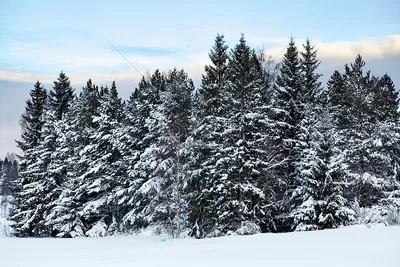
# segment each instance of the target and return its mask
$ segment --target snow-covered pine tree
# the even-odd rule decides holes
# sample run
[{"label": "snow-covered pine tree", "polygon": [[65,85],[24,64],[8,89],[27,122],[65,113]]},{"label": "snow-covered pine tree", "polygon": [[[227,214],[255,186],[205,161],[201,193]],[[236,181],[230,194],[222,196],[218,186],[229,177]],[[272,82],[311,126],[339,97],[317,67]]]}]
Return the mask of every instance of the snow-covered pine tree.
[{"label": "snow-covered pine tree", "polygon": [[34,151],[36,158],[34,162],[28,166],[27,171],[21,172],[21,176],[27,177],[29,181],[22,190],[21,194],[24,196],[25,202],[24,208],[22,208],[23,217],[21,217],[22,221],[16,224],[15,232],[25,232],[29,236],[49,236],[52,234],[50,229],[46,226],[46,218],[52,208],[52,205],[59,195],[61,190],[60,185],[60,181],[56,180],[49,172],[48,167],[51,162],[53,153],[57,147],[56,140],[57,136],[56,125],[57,119],[56,114],[48,105],[45,110],[44,118],[45,122],[42,129],[42,138],[39,144]]},{"label": "snow-covered pine tree", "polygon": [[30,98],[26,102],[25,112],[21,115],[21,140],[16,141],[18,146],[23,152],[26,150],[36,146],[39,142],[41,135],[41,130],[44,123],[43,118],[44,110],[47,100],[47,91],[43,87],[39,80],[34,84],[34,88],[30,92]]},{"label": "snow-covered pine tree", "polygon": [[398,108],[399,106],[399,92],[395,90],[395,86],[390,76],[385,73],[379,80],[377,84],[376,90],[374,95],[373,106],[373,110],[375,114],[377,121],[386,121],[390,120],[392,121],[396,120],[399,116]]},{"label": "snow-covered pine tree", "polygon": [[60,130],[62,133],[59,137],[59,146],[58,155],[64,163],[64,165],[58,166],[52,166],[53,171],[62,173],[67,175],[63,182],[62,191],[51,212],[47,218],[47,224],[51,226],[56,236],[63,237],[73,237],[86,236],[87,232],[92,226],[86,221],[91,218],[85,217],[82,211],[83,203],[85,203],[88,191],[84,188],[83,176],[88,172],[92,162],[88,150],[92,147],[91,142],[94,134],[99,124],[94,118],[99,116],[100,96],[99,88],[89,79],[79,96],[73,103],[60,124]]},{"label": "snow-covered pine tree", "polygon": [[125,216],[124,220],[125,228],[133,230],[137,230],[151,226],[156,227],[161,231],[166,231],[175,235],[179,235],[179,211],[181,187],[179,149],[187,137],[188,120],[190,115],[190,95],[194,88],[193,83],[183,70],[173,69],[166,78],[165,87],[165,91],[160,93],[160,103],[152,106],[144,127],[149,130],[145,140],[152,140],[140,155],[140,158],[134,168],[133,173],[136,178],[134,184],[137,189],[134,191],[130,201],[133,207],[131,211]]},{"label": "snow-covered pine tree", "polygon": [[[264,102],[265,89],[263,84],[261,68],[254,50],[247,45],[243,34],[237,45],[232,49],[229,65],[229,86],[232,93],[232,105],[229,120],[230,126],[229,133],[226,137],[225,148],[231,155],[233,165],[229,166],[227,181],[231,183],[231,187],[227,189],[230,196],[227,196],[226,209],[221,211],[220,215],[224,222],[227,231],[235,231],[241,234],[254,233],[254,229],[262,230],[271,230],[272,221],[270,215],[270,211],[267,207],[268,203],[264,192],[266,172],[271,166],[271,156],[274,152],[269,147],[271,122],[268,118],[269,104]],[[245,229],[249,227],[253,229]]]},{"label": "snow-covered pine tree", "polygon": [[29,229],[21,229],[20,227],[24,216],[23,211],[27,208],[25,203],[26,199],[24,194],[25,186],[31,182],[31,177],[23,174],[30,171],[29,166],[35,163],[38,157],[38,152],[36,149],[42,137],[42,129],[44,122],[44,112],[47,101],[47,91],[43,88],[41,83],[37,81],[34,86],[34,87],[30,92],[30,98],[26,102],[25,112],[22,114],[21,121],[21,139],[17,141],[17,146],[22,150],[23,154],[20,158],[20,176],[12,183],[13,199],[12,208],[10,214],[10,219],[12,222],[12,227],[14,228],[16,236],[28,236],[32,234]]},{"label": "snow-covered pine tree", "polygon": [[86,85],[82,90],[79,96],[79,112],[78,116],[79,116],[80,125],[84,130],[88,130],[91,128],[96,127],[96,122],[93,121],[93,116],[98,115],[98,108],[100,104],[99,100],[100,98],[100,92],[98,86],[94,84],[90,78]]},{"label": "snow-covered pine tree", "polygon": [[357,210],[373,208],[381,205],[382,201],[389,203],[385,200],[390,194],[392,200],[395,198],[393,192],[397,192],[395,179],[398,162],[398,143],[396,121],[397,115],[398,97],[394,90],[394,86],[387,75],[381,78],[375,77],[368,71],[364,74],[363,68],[365,63],[360,54],[350,66],[345,65],[345,72],[342,76],[336,71],[328,84],[331,90],[329,106],[337,120],[335,121],[339,136],[338,140],[342,140],[340,145],[346,166],[346,175],[347,185],[345,189],[346,197],[350,203],[354,204]]},{"label": "snow-covered pine tree", "polygon": [[[20,189],[19,195],[23,198],[25,205],[20,209],[18,217],[19,221],[14,224],[16,235],[27,236],[40,236],[52,234],[45,224],[46,216],[50,211],[61,190],[61,184],[60,177],[55,178],[48,169],[57,146],[56,142],[57,134],[57,123],[63,112],[68,108],[73,92],[69,85],[69,79],[62,73],[50,93],[50,97],[45,113],[42,109],[43,122],[39,137],[35,147],[28,150],[24,153],[24,157],[30,158],[29,162],[25,160],[21,172],[21,179],[24,179],[24,185]],[[24,122],[27,123],[27,118],[23,117]],[[35,86],[40,90],[38,82]]]},{"label": "snow-covered pine tree", "polygon": [[347,149],[343,149],[348,167],[350,185],[348,192],[349,201],[358,201],[361,207],[370,206],[377,203],[382,194],[381,185],[383,177],[376,176],[370,169],[373,165],[369,156],[372,156],[366,148],[367,143],[365,141],[370,138],[374,130],[376,119],[374,112],[373,102],[376,90],[378,79],[371,75],[369,70],[364,74],[363,70],[365,63],[361,55],[357,55],[354,62],[350,66],[346,64],[343,76],[343,84],[345,92],[347,105],[347,111],[344,109],[339,110],[341,117],[346,119],[342,122],[344,125],[340,133],[345,141],[342,145]]},{"label": "snow-covered pine tree", "polygon": [[354,219],[354,213],[349,207],[348,201],[344,198],[343,187],[346,176],[342,154],[336,145],[337,139],[334,128],[330,124],[329,113],[324,112],[318,116],[319,121],[314,121],[313,127],[309,127],[306,132],[303,128],[303,138],[304,146],[299,154],[299,158],[297,162],[297,173],[290,204],[291,211],[288,217],[292,219],[291,229],[295,231],[304,231],[334,228],[351,223]]},{"label": "snow-covered pine tree", "polygon": [[[327,93],[322,89],[319,80],[321,75],[316,72],[320,62],[317,58],[317,52],[308,39],[303,46],[305,51],[301,53],[302,58],[301,63],[303,82],[301,98],[304,114],[300,124],[299,133],[296,138],[299,142],[295,148],[297,153],[296,172],[292,186],[289,190],[291,194],[289,200],[290,209],[289,218],[293,219],[291,229],[299,231],[314,230],[332,228],[348,224],[354,219],[354,214],[349,208],[349,204],[344,197],[343,186],[346,178],[341,151],[337,145],[339,138],[335,131],[331,111],[325,108]],[[342,88],[342,82],[340,74],[335,72],[332,80],[328,83],[329,87],[341,92]],[[337,98],[341,96],[331,95]]]},{"label": "snow-covered pine tree", "polygon": [[85,236],[84,231],[85,228],[80,216],[77,212],[81,204],[74,199],[78,181],[77,176],[80,170],[78,163],[80,158],[79,153],[81,151],[83,140],[79,118],[80,110],[82,103],[79,102],[83,99],[74,98],[67,113],[65,113],[61,121],[59,121],[56,127],[57,131],[57,148],[52,156],[52,161],[48,167],[49,174],[59,181],[62,181],[61,188],[62,189],[59,196],[52,205],[52,209],[46,218],[46,225],[52,230],[52,234],[58,237],[76,237]]},{"label": "snow-covered pine tree", "polygon": [[319,105],[319,100],[321,96],[322,91],[320,79],[323,76],[317,72],[319,66],[321,62],[317,57],[317,51],[314,45],[311,44],[311,40],[307,38],[306,42],[303,46],[303,51],[300,52],[301,58],[301,62],[300,66],[302,74],[302,99],[304,103],[313,106]]},{"label": "snow-covered pine tree", "polygon": [[61,71],[57,80],[52,83],[54,83],[53,88],[50,92],[49,99],[49,104],[54,111],[56,112],[55,117],[56,115],[57,120],[61,120],[63,115],[67,112],[70,106],[71,101],[74,96],[74,90],[71,85],[69,78],[63,71]]},{"label": "snow-covered pine tree", "polygon": [[274,190],[276,193],[276,200],[279,210],[276,214],[276,219],[278,231],[288,231],[291,227],[290,222],[285,219],[290,209],[289,204],[294,184],[296,173],[296,163],[301,147],[299,141],[301,126],[301,122],[305,114],[303,82],[302,76],[301,63],[297,47],[293,38],[291,37],[280,66],[280,70],[275,83],[275,92],[273,98],[274,113],[270,116],[276,121],[277,128],[276,139],[274,149],[280,153],[276,158],[280,160],[280,164],[276,164],[275,175],[276,184]]},{"label": "snow-covered pine tree", "polygon": [[185,192],[187,193],[188,201],[188,221],[190,230],[190,235],[197,238],[201,238],[220,235],[218,208],[223,206],[223,200],[227,193],[226,188],[224,187],[230,160],[230,155],[223,149],[226,135],[226,131],[229,127],[228,119],[229,115],[231,96],[228,85],[228,62],[229,58],[228,49],[224,39],[224,35],[217,34],[215,42],[209,54],[212,65],[205,65],[205,73],[202,78],[201,89],[203,93],[203,99],[200,112],[198,112],[192,125],[191,134],[185,145],[186,150],[184,154],[188,155],[189,160],[186,164]]},{"label": "snow-covered pine tree", "polygon": [[337,130],[339,130],[344,127],[344,122],[349,114],[348,113],[348,108],[350,99],[347,97],[342,74],[338,71],[336,69],[331,76],[327,83],[326,97],[327,101],[327,110],[328,108],[330,113],[333,124]]},{"label": "snow-covered pine tree", "polygon": [[96,126],[88,129],[88,143],[83,149],[80,154],[81,161],[84,161],[86,167],[79,177],[77,177],[79,186],[76,189],[75,193],[78,198],[77,200],[81,205],[78,213],[83,218],[86,229],[85,235],[90,236],[102,236],[111,234],[117,230],[120,217],[116,200],[113,194],[116,186],[121,183],[126,171],[121,163],[121,154],[118,147],[118,142],[116,132],[121,129],[122,102],[118,95],[114,82],[109,90],[106,86],[100,92],[99,105],[95,113],[92,117],[92,121]]},{"label": "snow-covered pine tree", "polygon": [[74,97],[74,91],[70,85],[69,79],[62,71],[50,92],[48,104],[46,108],[45,121],[42,133],[43,137],[37,149],[41,151],[36,164],[37,168],[36,173],[41,171],[42,175],[36,175],[37,180],[32,182],[30,187],[35,187],[35,190],[29,189],[31,193],[44,196],[38,202],[38,206],[40,205],[41,209],[36,211],[35,215],[39,220],[36,227],[47,228],[47,232],[42,235],[53,235],[52,227],[46,220],[61,192],[65,174],[59,170],[64,169],[65,162],[63,162],[64,158],[60,158],[57,150],[61,144],[57,140],[60,133],[60,123],[63,116],[68,110]]},{"label": "snow-covered pine tree", "polygon": [[143,167],[143,161],[138,160],[144,156],[141,156],[150,145],[156,142],[157,134],[150,132],[147,120],[149,120],[151,111],[156,109],[160,104],[160,93],[165,91],[165,76],[157,69],[151,77],[143,77],[135,90],[131,95],[125,108],[125,119],[123,123],[123,128],[119,133],[119,137],[124,164],[127,166],[127,179],[125,183],[116,189],[116,194],[119,205],[123,207],[125,216],[120,229],[125,232],[129,232],[133,230],[137,230],[147,226],[143,223],[142,219],[135,217],[137,213],[136,211],[144,208],[137,200],[137,191],[148,175],[149,170]]},{"label": "snow-covered pine tree", "polygon": [[25,155],[32,157],[26,169],[21,168],[21,177],[26,181],[20,193],[23,197],[26,204],[21,208],[18,216],[20,221],[15,223],[15,234],[26,236],[44,236],[51,235],[52,231],[46,223],[46,218],[52,209],[61,191],[62,179],[65,178],[55,174],[48,168],[54,159],[55,151],[58,146],[56,141],[58,134],[58,123],[64,113],[68,110],[73,94],[73,90],[70,86],[68,77],[61,73],[57,81],[54,82],[54,86],[50,93],[50,97],[43,116],[43,124],[39,141],[35,149],[28,150]]},{"label": "snow-covered pine tree", "polygon": [[320,192],[321,184],[325,181],[326,171],[326,167],[320,165],[329,164],[321,158],[323,154],[320,150],[323,145],[318,142],[324,141],[320,136],[324,135],[324,127],[318,127],[321,117],[323,108],[320,99],[322,95],[321,83],[318,79],[322,76],[316,72],[320,63],[317,57],[317,51],[308,38],[303,46],[304,51],[300,52],[301,84],[300,91],[296,96],[298,104],[298,112],[302,113],[296,126],[297,132],[294,137],[295,142],[293,150],[294,156],[294,170],[286,194],[289,214],[288,218],[292,219],[291,229],[296,230],[314,230],[318,229],[317,219],[318,217],[318,201],[324,197]]},{"label": "snow-covered pine tree", "polygon": [[47,105],[44,112],[44,124],[41,133],[41,139],[36,147],[27,151],[26,155],[29,155],[32,159],[25,170],[20,171],[20,176],[25,178],[25,182],[19,194],[23,199],[24,203],[19,209],[19,213],[15,214],[13,218],[18,218],[13,225],[14,233],[18,236],[30,236],[41,237],[51,235],[45,224],[45,218],[50,211],[49,204],[58,196],[59,190],[57,183],[48,176],[47,168],[51,161],[51,157],[56,145],[55,114]]}]

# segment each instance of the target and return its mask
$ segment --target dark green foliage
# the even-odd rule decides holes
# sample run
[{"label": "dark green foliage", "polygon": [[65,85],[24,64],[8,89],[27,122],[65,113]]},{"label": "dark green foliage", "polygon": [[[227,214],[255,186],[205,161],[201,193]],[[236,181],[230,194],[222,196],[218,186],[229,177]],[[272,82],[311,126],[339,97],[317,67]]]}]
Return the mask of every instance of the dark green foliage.
[{"label": "dark green foliage", "polygon": [[18,162],[11,157],[12,154],[8,154],[5,158],[4,161],[0,160],[0,196],[12,196],[12,187],[13,183],[17,180],[18,176]]},{"label": "dark green foliage", "polygon": [[74,96],[74,90],[71,86],[69,78],[64,72],[60,72],[59,76],[56,81],[54,81],[53,89],[50,92],[49,100],[49,104],[51,108],[55,113],[57,120],[61,120],[63,115],[69,110],[71,102]]},{"label": "dark green foliage", "polygon": [[93,120],[93,116],[98,115],[98,108],[100,104],[100,92],[98,86],[92,83],[92,79],[89,79],[85,87],[83,87],[82,91],[79,98],[80,104],[80,111],[78,115],[79,117],[81,127],[85,128],[92,127],[96,126]]},{"label": "dark green foliage", "polygon": [[373,102],[374,108],[374,112],[376,115],[378,121],[386,121],[390,120],[394,121],[399,118],[398,108],[400,99],[399,96],[399,92],[395,89],[395,85],[389,76],[385,73],[378,81],[376,90]]},{"label": "dark green foliage", "polygon": [[44,110],[47,100],[47,91],[44,89],[39,81],[37,81],[34,86],[34,87],[30,92],[30,99],[26,101],[25,111],[22,115],[21,122],[21,140],[17,142],[18,147],[23,151],[30,149],[38,145],[41,137],[41,130],[44,123],[43,118]]},{"label": "dark green foliage", "polygon": [[213,114],[218,115],[227,110],[221,110],[222,108],[226,108],[226,96],[227,92],[222,91],[227,87],[228,63],[228,46],[225,44],[224,35],[217,35],[215,39],[214,45],[209,54],[212,65],[205,65],[205,74],[202,75],[202,82],[201,87],[204,92],[204,104],[205,116]]},{"label": "dark green foliage", "polygon": [[310,39],[307,39],[305,44],[303,44],[304,51],[300,53],[302,59],[301,60],[302,82],[302,86],[303,90],[302,95],[303,100],[307,103],[314,104],[318,99],[321,95],[321,83],[318,79],[322,77],[322,75],[316,72],[320,64],[320,62],[317,57],[317,51],[311,43]]}]

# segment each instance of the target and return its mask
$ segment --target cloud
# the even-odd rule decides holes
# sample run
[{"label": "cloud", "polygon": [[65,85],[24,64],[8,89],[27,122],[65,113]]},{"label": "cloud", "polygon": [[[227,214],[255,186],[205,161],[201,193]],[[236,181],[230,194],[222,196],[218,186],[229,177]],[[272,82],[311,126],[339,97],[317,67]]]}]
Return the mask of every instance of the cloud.
[{"label": "cloud", "polygon": [[[29,58],[28,54],[37,53],[36,58],[42,64],[50,64],[57,67],[50,71],[22,71],[0,70],[0,80],[20,81],[32,83],[38,79],[44,83],[51,83],[58,76],[58,72],[62,69],[68,74],[74,84],[85,84],[89,77],[98,84],[109,84],[112,80],[138,81],[143,73],[155,71],[155,67],[165,70],[175,67],[180,68],[185,68],[195,80],[199,80],[204,69],[204,65],[209,63],[208,55],[208,51],[188,53],[184,51],[179,54],[168,55],[168,51],[175,51],[168,48],[164,49],[158,48],[148,48],[148,51],[161,51],[155,55],[138,56],[126,55],[126,58],[136,67],[137,65],[140,73],[130,66],[129,64],[117,51],[103,48],[95,48],[87,55],[77,50],[72,52],[68,51],[59,56],[45,58],[40,49],[31,51],[29,45],[25,44],[20,47],[14,48],[22,58]],[[352,61],[359,52],[366,60],[376,60],[393,56],[400,55],[400,35],[390,35],[379,39],[375,38],[371,38],[364,40],[351,42],[347,41],[327,42],[316,41],[315,45],[318,50],[318,56],[325,65],[327,64],[338,66]],[[276,58],[278,60],[282,58],[285,51],[285,46],[284,45],[265,50],[266,54]],[[270,39],[263,39],[264,42],[277,43],[282,43],[285,38],[274,38]],[[147,48],[136,47],[127,47],[125,52],[146,50]],[[305,40],[295,40],[299,48]],[[50,50],[46,52],[47,56],[53,52],[57,55],[57,47],[54,51]],[[89,69],[83,71],[77,67],[85,65]],[[94,69],[99,66],[101,69]],[[102,70],[101,67],[107,67]]]},{"label": "cloud", "polygon": [[[352,42],[346,41],[326,42],[316,41],[315,46],[318,50],[318,57],[322,60],[338,60],[342,59],[351,60],[359,53],[365,58],[374,59],[382,58],[400,54],[400,35],[390,35],[379,39],[373,38],[368,38],[367,40],[355,41]],[[283,57],[285,45],[265,50],[266,55],[276,56],[279,59]],[[295,40],[295,41],[300,49],[301,43],[304,43],[304,40]]]}]

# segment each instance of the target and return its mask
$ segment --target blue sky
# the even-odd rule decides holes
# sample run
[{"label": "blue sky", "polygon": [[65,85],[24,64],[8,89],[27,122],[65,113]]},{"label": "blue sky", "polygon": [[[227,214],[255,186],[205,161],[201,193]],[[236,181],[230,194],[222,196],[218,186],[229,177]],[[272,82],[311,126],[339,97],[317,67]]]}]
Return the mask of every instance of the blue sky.
[{"label": "blue sky", "polygon": [[359,51],[367,61],[367,67],[378,75],[388,72],[400,87],[400,71],[398,67],[400,56],[400,3],[394,0],[368,1],[319,1],[315,0],[303,1],[186,1],[74,1],[22,1],[2,0],[0,12],[0,158],[8,151],[16,151],[13,140],[18,138],[19,132],[18,119],[24,107],[25,100],[36,79],[42,80],[48,89],[62,68],[69,75],[74,86],[79,89],[89,77],[99,84],[109,84],[115,79],[123,97],[127,97],[136,85],[140,75],[121,57],[107,41],[111,41],[142,74],[157,68],[166,69],[174,67],[185,68],[197,84],[208,59],[207,55],[217,33],[223,33],[231,48],[244,32],[250,46],[265,49],[267,54],[277,56],[292,35],[299,44],[308,36],[318,47],[322,62],[320,71],[327,77],[337,68],[342,71],[344,63],[350,63]]}]

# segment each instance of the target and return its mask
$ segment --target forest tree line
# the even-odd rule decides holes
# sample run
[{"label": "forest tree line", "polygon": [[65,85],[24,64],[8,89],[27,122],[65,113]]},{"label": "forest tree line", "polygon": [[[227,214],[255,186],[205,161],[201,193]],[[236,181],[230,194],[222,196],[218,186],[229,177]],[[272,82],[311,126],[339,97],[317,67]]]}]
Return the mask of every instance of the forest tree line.
[{"label": "forest tree line", "polygon": [[98,87],[90,78],[78,95],[72,87],[68,76],[62,72],[48,92],[38,80],[34,85],[21,120],[22,130],[18,146],[23,152],[19,160],[19,175],[9,186],[13,199],[10,217],[15,237],[62,237],[103,236],[152,229],[178,238],[183,231],[196,238],[204,238],[235,234],[321,230],[376,221],[389,224],[400,223],[400,147],[399,98],[393,82],[387,74],[378,77],[365,70],[362,55],[355,55],[355,61],[345,65],[343,70],[334,72],[325,86],[321,84],[317,51],[309,39],[299,48],[291,37],[281,62],[277,63],[250,47],[243,34],[234,48],[227,47],[223,35],[217,35],[209,55],[211,63],[206,65],[199,88],[195,88],[194,83],[183,69],[175,68],[167,72],[156,71],[143,77],[127,101],[119,97],[116,83]]}]

